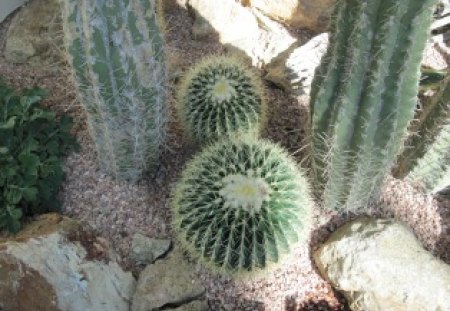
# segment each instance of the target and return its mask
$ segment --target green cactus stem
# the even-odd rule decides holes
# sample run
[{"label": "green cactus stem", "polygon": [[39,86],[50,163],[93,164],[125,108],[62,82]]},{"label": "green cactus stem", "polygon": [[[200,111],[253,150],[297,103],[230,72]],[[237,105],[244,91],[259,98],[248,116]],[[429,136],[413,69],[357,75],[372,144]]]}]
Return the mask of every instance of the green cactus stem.
[{"label": "green cactus stem", "polygon": [[135,181],[145,172],[157,164],[160,151],[166,135],[166,84],[167,76],[164,59],[164,44],[155,10],[155,0],[62,0],[62,6],[65,42],[76,88],[87,115],[89,129],[95,144],[101,168],[106,172],[119,179]]},{"label": "green cactus stem", "polygon": [[372,197],[376,195],[382,182],[392,166],[401,148],[409,123],[413,116],[416,105],[422,55],[428,35],[434,7],[438,0],[338,0],[332,18],[330,42],[328,49],[316,71],[311,92],[311,132],[312,172],[316,194],[322,198],[325,208],[335,210],[352,210],[365,208]]},{"label": "green cactus stem", "polygon": [[264,92],[260,78],[242,62],[235,57],[227,56],[213,56],[205,59],[193,67],[182,81],[178,95],[178,101],[177,108],[179,117],[189,137],[194,141],[200,143],[212,142],[221,138],[237,134],[246,134],[251,133],[258,134],[265,122],[266,108],[266,102]]},{"label": "green cactus stem", "polygon": [[407,176],[407,178],[424,186],[425,190],[429,192],[437,192],[450,184],[450,73],[442,83],[439,90],[434,96],[429,104],[425,106],[419,125],[415,133],[412,134],[407,141],[405,149],[399,158],[397,170],[397,177],[401,178]]},{"label": "green cactus stem", "polygon": [[178,238],[185,247],[204,264],[211,267],[213,271],[234,274],[248,275],[264,270],[280,261],[280,257],[291,249],[294,243],[302,240],[310,228],[312,200],[309,193],[308,183],[295,164],[282,149],[267,141],[255,139],[253,135],[223,141],[208,147],[188,164],[177,187],[172,206],[174,213],[174,227],[178,233]]}]

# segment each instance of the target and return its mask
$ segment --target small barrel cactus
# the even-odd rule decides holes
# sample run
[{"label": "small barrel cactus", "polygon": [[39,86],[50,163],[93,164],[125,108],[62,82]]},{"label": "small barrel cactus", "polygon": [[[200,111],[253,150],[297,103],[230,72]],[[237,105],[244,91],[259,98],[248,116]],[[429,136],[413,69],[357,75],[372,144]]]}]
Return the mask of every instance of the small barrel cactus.
[{"label": "small barrel cactus", "polygon": [[335,210],[353,210],[366,208],[371,198],[376,196],[385,177],[389,172],[401,148],[416,106],[421,62],[432,19],[432,13],[437,0],[376,0],[370,1],[338,0],[332,17],[330,43],[320,65],[316,71],[311,90],[311,134],[312,170],[316,194],[323,199],[324,208]]},{"label": "small barrel cactus", "polygon": [[183,80],[178,95],[177,108],[179,116],[190,138],[194,141],[200,143],[211,142],[223,137],[227,137],[237,133],[258,133],[265,121],[266,103],[261,80],[253,71],[249,69],[237,58],[223,55],[209,57],[199,63],[191,69]]},{"label": "small barrel cactus", "polygon": [[301,240],[310,226],[312,202],[307,181],[299,171],[295,163],[277,146],[269,142],[260,140],[248,135],[245,135],[211,145],[189,163],[177,187],[172,206],[174,211],[174,224],[182,244],[204,263],[212,267],[216,271],[234,274],[238,273],[249,274],[268,267],[272,263],[278,262],[281,255],[288,252],[294,243]]},{"label": "small barrel cactus", "polygon": [[89,129],[95,144],[101,168],[106,172],[118,179],[135,181],[146,171],[156,166],[166,135],[166,103],[167,75],[164,54],[164,42],[160,29],[160,19],[156,13],[157,3],[153,0],[62,0],[62,12],[65,42],[69,62],[78,94],[86,112]]}]

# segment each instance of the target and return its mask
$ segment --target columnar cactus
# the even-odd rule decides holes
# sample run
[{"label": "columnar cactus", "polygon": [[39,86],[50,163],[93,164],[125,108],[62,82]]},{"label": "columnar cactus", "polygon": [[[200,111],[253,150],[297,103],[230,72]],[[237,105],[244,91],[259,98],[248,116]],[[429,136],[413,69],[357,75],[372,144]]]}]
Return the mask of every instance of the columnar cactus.
[{"label": "columnar cactus", "polygon": [[236,58],[228,56],[213,56],[205,59],[191,69],[182,82],[178,96],[178,102],[177,106],[178,114],[190,138],[199,143],[209,142],[238,133],[258,133],[265,122],[266,104],[262,83],[258,77],[240,61]]},{"label": "columnar cactus", "polygon": [[329,47],[316,72],[311,91],[312,169],[316,193],[322,197],[324,206],[329,209],[338,210],[353,210],[365,207],[370,199],[376,192],[400,150],[405,136],[408,124],[412,118],[416,106],[420,65],[432,17],[432,12],[437,0],[338,0],[333,14]]},{"label": "columnar cactus", "polygon": [[156,164],[166,132],[166,72],[164,58],[164,44],[155,10],[155,0],[62,0],[62,6],[65,40],[70,65],[73,69],[75,83],[81,100],[87,113],[89,129],[95,144],[100,164],[103,170],[120,179],[136,181],[142,173]]},{"label": "columnar cactus", "polygon": [[245,274],[253,273],[279,261],[281,255],[289,251],[292,245],[303,238],[310,226],[312,201],[310,197],[308,183],[295,164],[282,149],[271,143],[257,139],[252,136],[244,136],[222,141],[208,147],[188,164],[177,187],[172,206],[174,213],[174,224],[181,242],[192,254],[217,271],[234,274],[240,273]]},{"label": "columnar cactus", "polygon": [[404,177],[405,175],[411,180],[418,182],[424,186],[427,191],[434,192],[450,185],[450,74],[441,84],[441,87],[430,103],[425,108],[417,130],[407,141],[405,149],[401,155],[398,162],[398,177]]}]

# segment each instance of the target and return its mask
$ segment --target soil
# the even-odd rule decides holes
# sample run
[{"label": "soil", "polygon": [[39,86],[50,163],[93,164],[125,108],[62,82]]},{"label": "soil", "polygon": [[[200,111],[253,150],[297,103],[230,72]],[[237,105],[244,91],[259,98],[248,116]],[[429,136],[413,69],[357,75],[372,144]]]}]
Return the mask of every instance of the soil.
[{"label": "soil", "polygon": [[[49,90],[49,95],[43,104],[58,112],[71,115],[75,121],[74,132],[81,146],[81,151],[68,156],[65,162],[66,180],[63,185],[60,195],[63,205],[62,213],[88,224],[103,238],[112,242],[112,246],[121,257],[123,267],[138,272],[141,268],[129,260],[129,255],[132,235],[139,232],[149,237],[176,239],[171,228],[170,200],[172,191],[186,162],[199,151],[196,147],[189,145],[183,136],[183,132],[172,112],[169,123],[169,138],[158,169],[144,178],[136,185],[115,181],[101,172],[98,167],[92,141],[87,131],[85,115],[76,97],[64,63],[38,68],[23,64],[10,64],[0,52],[0,75],[10,84],[18,88],[30,87],[36,85]],[[311,252],[341,224],[359,215],[338,215],[316,207],[314,229],[308,244],[299,245],[280,267],[257,279],[245,281],[236,281],[231,278],[213,275],[186,255],[186,259],[192,262],[199,277],[207,289],[206,294],[211,310],[263,310],[267,311],[328,310],[349,310],[343,298],[333,290],[329,283],[320,276],[310,258]],[[380,199],[367,214],[382,217],[396,217],[411,226],[426,248],[449,263],[450,259],[450,216],[448,199],[422,195],[414,186],[390,178],[385,185]],[[269,105],[269,122],[262,136],[284,146],[301,164],[306,162],[305,141],[308,111],[308,97],[294,98],[269,82],[265,82]],[[171,71],[171,93],[169,104],[172,111],[179,78],[188,67],[206,55],[225,52],[225,48],[214,37],[195,40],[191,33],[193,20],[185,8],[173,4],[165,10],[168,51]],[[3,51],[7,30],[12,18],[10,17],[0,24],[0,51]],[[312,33],[302,29],[291,29],[291,34],[295,34],[302,43],[312,37]]]}]

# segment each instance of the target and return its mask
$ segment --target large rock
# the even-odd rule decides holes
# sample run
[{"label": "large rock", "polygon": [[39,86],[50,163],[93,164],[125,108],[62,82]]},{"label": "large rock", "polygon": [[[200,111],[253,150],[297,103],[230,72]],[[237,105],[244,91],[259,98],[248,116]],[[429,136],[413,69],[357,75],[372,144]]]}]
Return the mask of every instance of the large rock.
[{"label": "large rock", "polygon": [[7,34],[4,53],[5,57],[9,62],[16,63],[28,63],[35,66],[49,66],[60,62],[62,58],[62,39],[60,13],[60,9],[58,0],[35,0],[30,2],[19,11],[12,21]]},{"label": "large rock", "polygon": [[[132,307],[132,311],[143,311],[160,310],[160,308],[171,306],[179,306],[191,302],[204,294],[205,290],[200,283],[192,271],[192,267],[186,263],[181,254],[177,251],[171,253],[169,257],[147,266],[140,274],[135,294],[133,298]],[[185,306],[182,308],[187,308],[190,306]]]},{"label": "large rock", "polygon": [[149,238],[139,233],[133,234],[131,249],[131,259],[140,264],[149,264],[153,262],[164,255],[168,252],[171,245],[171,241],[164,239],[157,239]]},{"label": "large rock", "polygon": [[107,249],[104,240],[95,238],[95,236],[82,228],[79,223],[55,214],[43,215],[36,221],[26,227],[13,239],[0,241],[0,310],[17,311],[99,311],[103,310],[114,311],[128,311],[131,298],[134,292],[136,282],[130,273],[125,273],[116,262],[112,261],[112,253]]},{"label": "large rock", "polygon": [[322,56],[325,52],[328,45],[328,33],[323,33],[313,38],[305,44],[295,48],[290,49],[276,57],[270,64],[265,67],[267,73],[264,78],[276,84],[285,90],[295,95],[309,95],[310,90],[315,70],[320,63]]},{"label": "large rock", "polygon": [[253,65],[260,67],[269,63],[274,57],[287,49],[296,41],[283,26],[272,20],[256,10],[251,10],[234,1],[226,0],[189,0],[187,4],[189,8],[193,12],[195,19],[194,24],[192,29],[194,37],[200,38],[205,36],[218,35],[220,42],[233,51],[243,53],[252,60]]},{"label": "large rock", "polygon": [[336,0],[276,0],[240,0],[245,4],[261,11],[266,15],[272,18],[286,23],[293,26],[301,27],[305,27],[318,32],[324,31],[327,29],[329,18]]},{"label": "large rock", "polygon": [[435,258],[423,248],[414,235],[408,228],[392,220],[375,220],[364,218],[347,224],[336,231],[314,254],[315,261],[322,275],[329,279],[336,288],[344,293],[353,311],[385,311],[389,310],[402,311],[437,311],[450,310],[450,266]]}]

